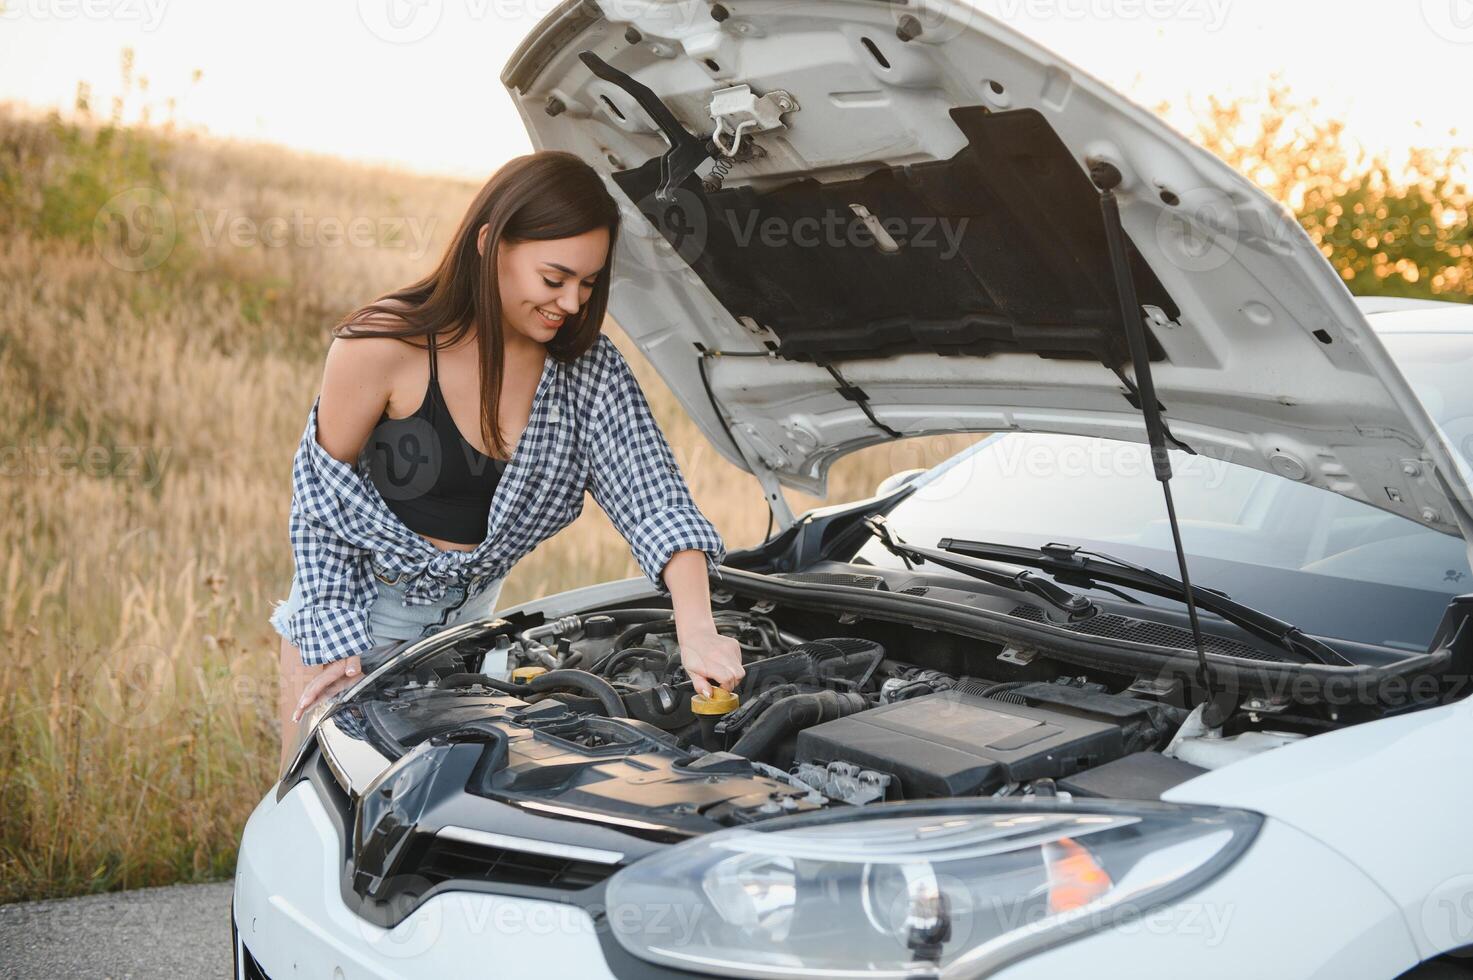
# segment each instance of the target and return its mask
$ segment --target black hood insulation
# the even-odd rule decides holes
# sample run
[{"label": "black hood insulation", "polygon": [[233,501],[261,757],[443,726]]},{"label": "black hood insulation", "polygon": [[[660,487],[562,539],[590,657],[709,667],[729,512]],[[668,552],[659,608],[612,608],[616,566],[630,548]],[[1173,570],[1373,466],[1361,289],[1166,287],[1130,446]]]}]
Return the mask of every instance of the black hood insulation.
[{"label": "black hood insulation", "polygon": [[[612,177],[735,318],[749,317],[777,338],[776,353],[786,359],[824,363],[914,353],[982,355],[1022,351],[1045,357],[1095,360],[1116,369],[1129,359],[1099,212],[1098,191],[1042,115],[1033,109],[993,113],[981,105],[950,110],[969,144],[950,159],[898,167],[880,166],[862,178],[825,183],[806,177],[762,193],[746,186],[703,191],[699,177],[688,177],[674,203],[658,203],[659,157]],[[1174,320],[1179,308],[1132,244],[1128,251],[1141,303],[1158,307]],[[892,235],[899,250],[882,251],[852,205],[860,205]],[[1161,361],[1165,354],[1148,330],[1150,357]],[[763,235],[766,221],[777,233]]]}]

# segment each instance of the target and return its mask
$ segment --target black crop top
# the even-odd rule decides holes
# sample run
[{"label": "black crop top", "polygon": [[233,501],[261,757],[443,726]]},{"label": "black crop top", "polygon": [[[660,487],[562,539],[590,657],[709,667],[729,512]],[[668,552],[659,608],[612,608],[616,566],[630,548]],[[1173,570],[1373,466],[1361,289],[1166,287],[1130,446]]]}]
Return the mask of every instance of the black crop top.
[{"label": "black crop top", "polygon": [[476,544],[485,539],[492,496],[508,462],[484,455],[462,436],[449,411],[438,383],[435,338],[428,336],[430,374],[426,394],[419,407],[412,415],[396,420],[383,413],[369,440],[369,474],[390,510],[416,533],[456,543]]}]

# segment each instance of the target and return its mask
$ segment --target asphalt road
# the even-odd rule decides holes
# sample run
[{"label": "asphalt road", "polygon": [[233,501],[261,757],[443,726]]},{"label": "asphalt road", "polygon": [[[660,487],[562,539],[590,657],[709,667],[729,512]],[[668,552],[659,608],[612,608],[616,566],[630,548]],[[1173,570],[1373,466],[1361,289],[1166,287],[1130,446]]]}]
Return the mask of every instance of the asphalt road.
[{"label": "asphalt road", "polygon": [[0,977],[46,980],[53,978],[110,978],[116,980],[155,978],[188,978],[192,980],[229,979],[231,964],[229,913],[231,882],[170,886],[66,899],[0,905]]}]

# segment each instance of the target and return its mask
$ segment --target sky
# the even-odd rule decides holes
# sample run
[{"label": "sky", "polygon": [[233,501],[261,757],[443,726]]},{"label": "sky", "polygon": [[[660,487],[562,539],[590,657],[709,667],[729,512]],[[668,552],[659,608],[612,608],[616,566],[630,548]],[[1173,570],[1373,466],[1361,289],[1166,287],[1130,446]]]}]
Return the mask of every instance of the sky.
[{"label": "sky", "polygon": [[[120,55],[125,46],[135,51],[135,74],[147,77],[156,120],[165,114],[164,99],[177,99],[176,121],[220,135],[260,140],[428,173],[483,179],[503,160],[531,149],[518,117],[497,76],[509,53],[557,0],[176,0],[0,0],[0,100],[68,109],[80,80],[91,84],[94,109],[105,114],[120,85]],[[1394,153],[1408,146],[1450,147],[1473,135],[1473,103],[1468,100],[1468,67],[1473,64],[1473,0],[976,0],[977,6],[1148,106],[1167,100],[1177,109],[1171,121],[1183,126],[1192,101],[1261,93],[1267,77],[1278,72],[1300,98],[1318,99],[1325,114],[1345,120],[1349,133],[1369,149]]]}]

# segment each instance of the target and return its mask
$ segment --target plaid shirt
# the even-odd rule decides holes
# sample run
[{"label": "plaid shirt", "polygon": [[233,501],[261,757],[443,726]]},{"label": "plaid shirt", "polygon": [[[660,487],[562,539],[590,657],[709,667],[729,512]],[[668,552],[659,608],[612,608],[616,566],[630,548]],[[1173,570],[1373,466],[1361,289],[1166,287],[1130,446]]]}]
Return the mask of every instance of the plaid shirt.
[{"label": "plaid shirt", "polygon": [[548,357],[535,392],[530,420],[494,493],[485,539],[471,551],[440,550],[404,525],[387,505],[368,474],[367,448],[354,468],[331,456],[317,441],[317,401],[313,404],[293,464],[293,491],[289,527],[298,584],[306,604],[286,621],[288,636],[300,650],[304,664],[321,664],[361,653],[372,646],[367,612],[376,595],[373,564],[388,574],[400,573],[408,604],[433,604],[453,585],[504,576],[521,557],[579,516],[587,489],[628,542],[639,566],[662,594],[669,595],[660,576],[671,555],[683,549],[703,550],[713,572],[726,555],[719,533],[696,507],[674,458],[624,357],[607,337],[601,334],[590,350],[570,364]]}]

